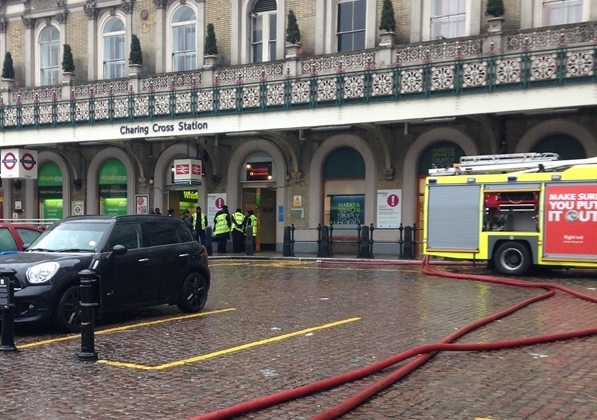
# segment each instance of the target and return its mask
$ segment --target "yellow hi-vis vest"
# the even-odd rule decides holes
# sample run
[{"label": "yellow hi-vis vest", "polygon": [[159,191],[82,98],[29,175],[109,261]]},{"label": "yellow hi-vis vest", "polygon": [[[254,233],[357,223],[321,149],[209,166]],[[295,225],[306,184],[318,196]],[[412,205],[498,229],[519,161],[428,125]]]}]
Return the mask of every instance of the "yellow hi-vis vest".
[{"label": "yellow hi-vis vest", "polygon": [[[201,217],[202,215],[201,219],[200,224],[201,222],[201,230],[205,230],[207,226],[206,222],[206,218],[204,214],[202,212]],[[198,214],[195,212],[192,217],[193,220],[192,229],[194,231],[196,230]]]},{"label": "yellow hi-vis vest", "polygon": [[258,226],[258,221],[257,217],[253,214],[254,215],[249,216],[250,222],[251,227],[252,225],[252,232],[253,236],[257,236]]},{"label": "yellow hi-vis vest", "polygon": [[239,231],[241,232],[243,231],[242,227],[242,223],[244,219],[244,217],[243,213],[239,212],[235,212],[233,215],[234,219],[236,222],[235,226],[234,224],[234,229]]},{"label": "yellow hi-vis vest", "polygon": [[227,223],[227,218],[228,214],[226,213],[220,213],[216,218],[216,222],[215,226],[214,235],[216,235],[225,234],[230,232],[230,228]]}]

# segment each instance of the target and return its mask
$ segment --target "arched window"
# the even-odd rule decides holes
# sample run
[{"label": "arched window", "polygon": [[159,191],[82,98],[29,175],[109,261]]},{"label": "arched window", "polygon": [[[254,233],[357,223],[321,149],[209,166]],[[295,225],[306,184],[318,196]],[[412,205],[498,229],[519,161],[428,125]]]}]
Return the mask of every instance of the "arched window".
[{"label": "arched window", "polygon": [[276,59],[276,35],[277,15],[276,13],[277,5],[275,0],[258,0],[255,4],[251,12],[252,17],[251,24],[251,57],[253,63],[258,63],[266,61],[271,61]]},{"label": "arched window", "polygon": [[178,71],[195,70],[197,67],[197,19],[194,10],[187,6],[183,6],[178,8],[172,17],[172,71]]},{"label": "arched window", "polygon": [[50,25],[43,29],[40,35],[39,41],[40,51],[40,79],[42,85],[54,85],[59,83],[60,48],[60,35],[59,30],[55,27]]},{"label": "arched window", "polygon": [[104,79],[120,78],[125,77],[125,26],[123,21],[118,17],[110,17],[105,23],[102,31],[103,43],[103,72]]}]

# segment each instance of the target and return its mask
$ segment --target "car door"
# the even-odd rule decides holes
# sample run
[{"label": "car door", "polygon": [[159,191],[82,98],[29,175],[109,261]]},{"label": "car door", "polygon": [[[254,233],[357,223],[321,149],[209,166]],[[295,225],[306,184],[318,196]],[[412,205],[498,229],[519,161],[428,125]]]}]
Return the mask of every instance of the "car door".
[{"label": "car door", "polygon": [[189,255],[183,244],[179,243],[179,237],[175,225],[179,225],[188,230],[184,225],[177,220],[168,219],[163,221],[151,221],[146,223],[147,230],[151,243],[149,250],[150,257],[155,290],[160,292],[158,292],[163,301],[169,296],[177,290],[178,285],[177,280],[180,276],[187,262]]},{"label": "car door", "polygon": [[102,306],[104,310],[109,311],[128,309],[143,306],[153,278],[151,270],[148,248],[144,246],[144,241],[142,227],[140,222],[124,222],[115,224],[108,239],[106,250],[110,250],[116,245],[124,245],[128,251],[123,255],[117,255],[113,254],[108,258],[107,265],[102,278]]}]

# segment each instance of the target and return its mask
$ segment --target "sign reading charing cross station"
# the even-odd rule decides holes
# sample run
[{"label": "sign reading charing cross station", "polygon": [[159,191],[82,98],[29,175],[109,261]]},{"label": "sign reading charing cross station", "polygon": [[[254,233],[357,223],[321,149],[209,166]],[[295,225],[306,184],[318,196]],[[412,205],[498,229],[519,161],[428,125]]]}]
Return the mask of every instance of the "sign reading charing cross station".
[{"label": "sign reading charing cross station", "polygon": [[208,122],[194,121],[190,122],[184,121],[176,121],[174,122],[154,122],[146,124],[126,125],[121,125],[119,128],[119,135],[129,138],[133,137],[154,136],[158,137],[161,135],[167,136],[175,134],[184,134],[189,135],[196,134],[202,131],[208,130]]}]

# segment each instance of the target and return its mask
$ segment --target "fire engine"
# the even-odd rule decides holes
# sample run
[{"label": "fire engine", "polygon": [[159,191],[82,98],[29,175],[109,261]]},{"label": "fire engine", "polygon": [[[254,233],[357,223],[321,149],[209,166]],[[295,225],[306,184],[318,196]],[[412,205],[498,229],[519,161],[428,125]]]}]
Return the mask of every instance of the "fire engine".
[{"label": "fire engine", "polygon": [[424,220],[424,254],[431,256],[487,262],[488,267],[506,275],[519,276],[526,274],[534,266],[597,268],[597,157],[574,160],[560,160],[556,153],[514,153],[497,155],[464,156],[454,167],[431,169],[425,183]]}]

